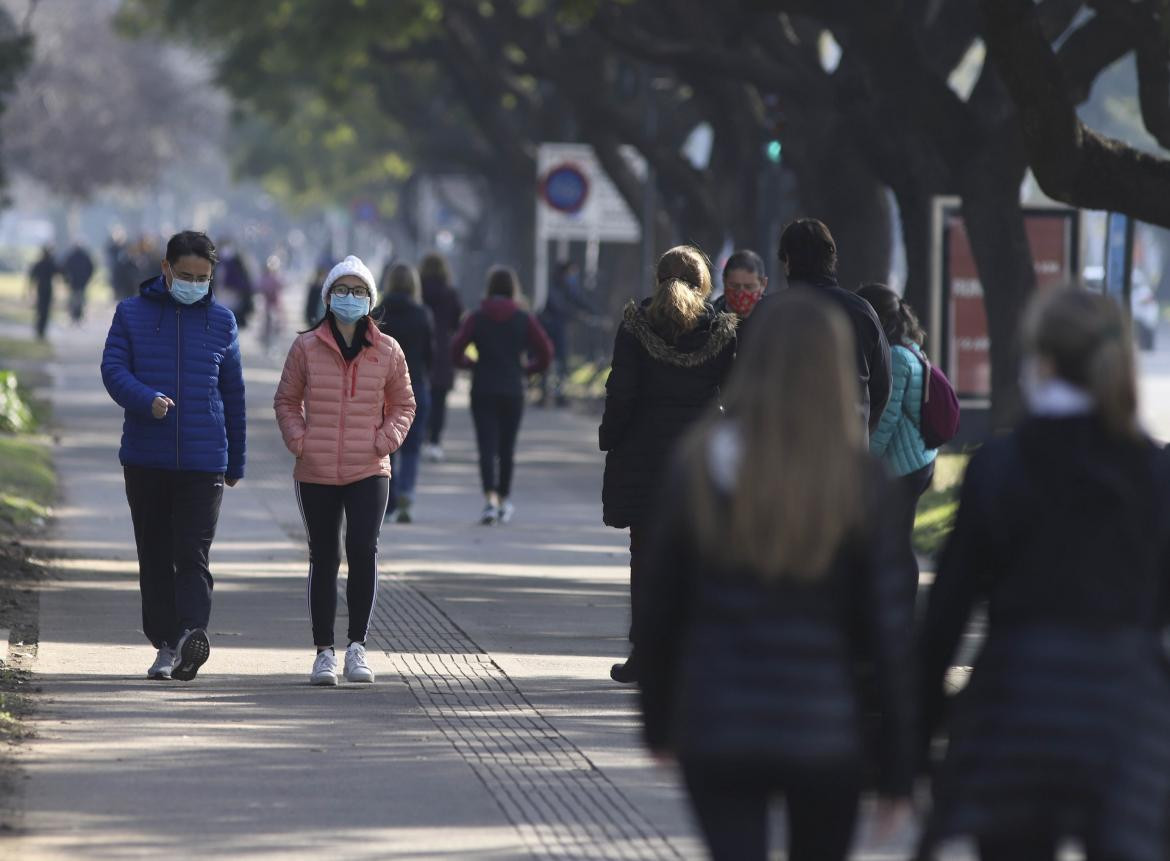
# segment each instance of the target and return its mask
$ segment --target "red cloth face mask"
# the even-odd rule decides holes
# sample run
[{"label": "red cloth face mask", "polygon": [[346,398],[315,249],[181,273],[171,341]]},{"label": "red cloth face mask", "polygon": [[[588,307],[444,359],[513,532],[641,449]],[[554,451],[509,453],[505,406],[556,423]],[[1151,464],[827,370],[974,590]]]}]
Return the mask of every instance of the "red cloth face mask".
[{"label": "red cloth face mask", "polygon": [[755,291],[738,288],[724,290],[728,307],[735,313],[741,317],[746,317],[750,315],[763,295],[763,291]]}]

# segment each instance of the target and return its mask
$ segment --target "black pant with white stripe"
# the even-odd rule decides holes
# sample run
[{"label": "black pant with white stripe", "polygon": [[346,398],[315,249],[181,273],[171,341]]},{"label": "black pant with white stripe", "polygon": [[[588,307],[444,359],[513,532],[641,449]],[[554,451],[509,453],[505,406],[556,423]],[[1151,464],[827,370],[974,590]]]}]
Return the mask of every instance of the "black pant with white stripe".
[{"label": "black pant with white stripe", "polygon": [[337,581],[341,558],[341,530],[343,513],[345,520],[345,551],[348,567],[346,598],[349,614],[348,641],[364,643],[377,594],[377,563],[378,541],[389,494],[389,480],[383,476],[373,476],[347,485],[329,485],[297,482],[297,494],[309,541],[310,561],[308,599],[314,642],[318,648],[334,645],[334,626],[337,602]]}]

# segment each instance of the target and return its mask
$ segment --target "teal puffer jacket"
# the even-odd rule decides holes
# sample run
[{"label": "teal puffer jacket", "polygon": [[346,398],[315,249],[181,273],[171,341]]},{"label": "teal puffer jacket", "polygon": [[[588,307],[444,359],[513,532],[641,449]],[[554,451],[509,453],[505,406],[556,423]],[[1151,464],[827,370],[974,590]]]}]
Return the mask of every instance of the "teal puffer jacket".
[{"label": "teal puffer jacket", "polygon": [[891,349],[892,383],[890,397],[878,426],[870,440],[870,450],[876,456],[880,457],[891,475],[899,477],[915,472],[934,462],[938,450],[927,448],[921,433],[921,423],[924,377],[924,366],[912,348],[898,344]]}]

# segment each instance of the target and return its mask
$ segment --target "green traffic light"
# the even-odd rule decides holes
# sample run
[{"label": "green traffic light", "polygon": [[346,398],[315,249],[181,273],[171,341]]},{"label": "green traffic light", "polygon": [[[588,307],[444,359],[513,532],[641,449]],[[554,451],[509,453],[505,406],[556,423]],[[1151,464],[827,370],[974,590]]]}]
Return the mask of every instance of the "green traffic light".
[{"label": "green traffic light", "polygon": [[780,163],[782,152],[782,146],[781,141],[775,139],[768,142],[766,149],[766,155],[769,161],[776,163]]}]

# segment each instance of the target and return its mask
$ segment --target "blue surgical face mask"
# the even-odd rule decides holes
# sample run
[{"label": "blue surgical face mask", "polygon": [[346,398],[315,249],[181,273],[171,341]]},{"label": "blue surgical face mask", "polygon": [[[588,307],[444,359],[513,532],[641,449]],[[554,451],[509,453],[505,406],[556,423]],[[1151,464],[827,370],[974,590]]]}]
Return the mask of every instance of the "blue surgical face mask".
[{"label": "blue surgical face mask", "polygon": [[174,277],[170,286],[171,296],[178,302],[185,305],[190,305],[205,297],[209,289],[209,282],[195,282],[185,281]]},{"label": "blue surgical face mask", "polygon": [[339,296],[335,295],[330,297],[330,308],[337,319],[345,324],[353,324],[370,312],[370,297],[362,298],[351,295]]}]

